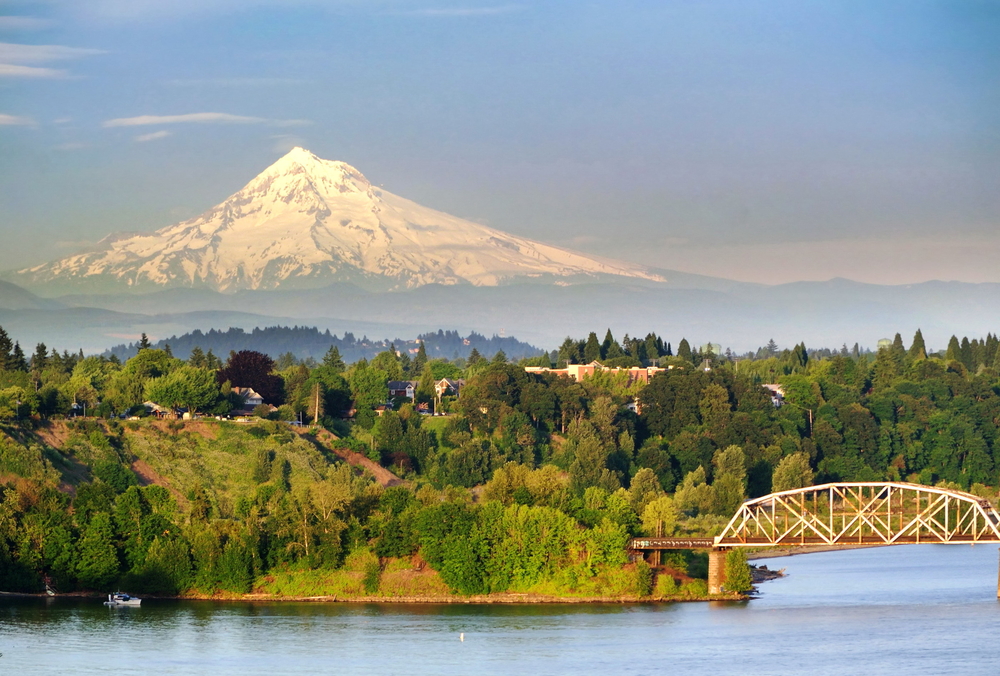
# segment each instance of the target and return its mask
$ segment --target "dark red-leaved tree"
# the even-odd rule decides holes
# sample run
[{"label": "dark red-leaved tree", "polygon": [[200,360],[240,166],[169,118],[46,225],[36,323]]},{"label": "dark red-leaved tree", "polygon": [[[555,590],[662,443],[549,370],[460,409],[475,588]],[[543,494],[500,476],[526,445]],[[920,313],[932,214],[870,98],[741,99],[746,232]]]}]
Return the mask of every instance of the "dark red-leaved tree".
[{"label": "dark red-leaved tree", "polygon": [[233,387],[250,387],[261,396],[265,402],[274,405],[280,405],[284,400],[283,381],[281,377],[272,373],[275,365],[274,361],[266,354],[250,350],[244,350],[232,354],[224,367],[217,372],[217,377],[220,384],[229,381]]}]

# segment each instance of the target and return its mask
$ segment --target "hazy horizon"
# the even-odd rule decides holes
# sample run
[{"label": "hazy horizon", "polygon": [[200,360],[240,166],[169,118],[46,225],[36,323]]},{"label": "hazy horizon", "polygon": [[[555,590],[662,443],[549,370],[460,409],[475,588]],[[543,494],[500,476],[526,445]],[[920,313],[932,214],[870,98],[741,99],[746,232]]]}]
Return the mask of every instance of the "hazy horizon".
[{"label": "hazy horizon", "polygon": [[5,3],[0,20],[0,199],[4,207],[0,269],[15,269],[61,257],[117,231],[149,231],[195,216],[230,195],[294,144],[357,167],[374,183],[426,206],[558,246],[665,269],[771,284],[842,277],[864,282],[906,284],[935,279],[1000,283],[998,88],[1000,4],[967,1],[848,3],[738,2],[517,3],[393,0],[365,3],[344,1],[102,0],[86,3],[18,1]]}]

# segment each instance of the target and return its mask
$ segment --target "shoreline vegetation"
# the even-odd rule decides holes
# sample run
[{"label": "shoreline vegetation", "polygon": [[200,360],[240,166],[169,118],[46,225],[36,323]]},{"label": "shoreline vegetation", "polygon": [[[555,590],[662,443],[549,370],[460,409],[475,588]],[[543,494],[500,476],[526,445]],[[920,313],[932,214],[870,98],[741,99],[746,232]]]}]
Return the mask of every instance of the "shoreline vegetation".
[{"label": "shoreline vegetation", "polygon": [[[431,359],[424,348],[388,349],[348,366],[333,344],[320,363],[244,350],[223,361],[194,347],[185,362],[143,340],[129,360],[59,353],[39,344],[30,358],[0,327],[0,590],[32,593],[122,589],[141,597],[360,600],[364,602],[633,602],[727,598],[708,595],[708,555],[690,550],[663,551],[648,563],[627,549],[631,537],[710,537],[718,534],[745,499],[828,481],[902,481],[960,489],[996,502],[1000,453],[1000,339],[953,339],[945,353],[928,354],[919,331],[907,350],[898,334],[873,354],[854,350],[779,350],[773,342],[748,355],[722,354],[718,346],[671,345],[652,332],[644,338],[567,339],[556,351],[512,364],[501,350],[489,360],[470,348],[468,359]],[[756,582],[744,550],[728,550],[722,588],[745,595]],[[781,557],[781,550],[753,552],[754,559]],[[777,575],[759,568],[756,580]]]}]

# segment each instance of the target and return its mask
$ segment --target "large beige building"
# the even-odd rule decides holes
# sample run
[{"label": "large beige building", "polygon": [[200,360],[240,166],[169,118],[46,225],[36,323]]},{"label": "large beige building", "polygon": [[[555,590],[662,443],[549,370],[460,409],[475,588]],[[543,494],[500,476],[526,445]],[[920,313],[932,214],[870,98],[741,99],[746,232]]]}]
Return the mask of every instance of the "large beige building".
[{"label": "large beige building", "polygon": [[547,367],[526,366],[525,371],[529,373],[551,373],[562,376],[567,376],[577,381],[581,381],[599,371],[606,371],[614,373],[627,372],[629,377],[629,383],[640,382],[646,385],[655,374],[674,368],[670,366],[665,368],[651,367],[608,368],[596,360],[588,364],[570,364],[562,369],[555,369]]}]

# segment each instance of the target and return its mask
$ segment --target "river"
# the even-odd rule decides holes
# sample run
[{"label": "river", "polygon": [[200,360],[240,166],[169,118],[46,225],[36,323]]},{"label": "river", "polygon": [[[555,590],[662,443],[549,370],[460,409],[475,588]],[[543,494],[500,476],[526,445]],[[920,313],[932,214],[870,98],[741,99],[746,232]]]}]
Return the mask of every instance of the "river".
[{"label": "river", "polygon": [[697,674],[900,674],[994,674],[1000,671],[1000,602],[996,601],[998,547],[984,546],[908,546],[821,553],[761,561],[773,568],[787,568],[788,577],[760,585],[760,597],[748,602],[615,605],[435,605],[263,604],[149,600],[140,608],[109,609],[92,600],[0,599],[0,674],[28,675],[137,674],[238,676],[304,674],[536,675]]}]

